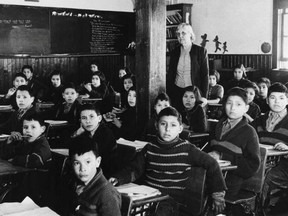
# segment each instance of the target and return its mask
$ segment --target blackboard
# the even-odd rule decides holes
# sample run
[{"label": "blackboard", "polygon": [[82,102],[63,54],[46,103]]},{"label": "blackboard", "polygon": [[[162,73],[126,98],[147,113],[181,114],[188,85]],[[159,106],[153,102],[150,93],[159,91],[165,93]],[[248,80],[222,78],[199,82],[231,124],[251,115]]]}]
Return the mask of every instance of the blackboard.
[{"label": "blackboard", "polygon": [[131,51],[128,47],[131,42],[135,40],[135,13],[125,12],[100,11],[90,10],[66,9],[20,6],[4,5],[0,5],[0,54],[27,54],[36,55],[59,54],[110,54],[127,53]]},{"label": "blackboard", "polygon": [[14,6],[0,5],[0,54],[48,54],[51,52],[50,45],[50,39],[49,16],[49,11],[44,8],[26,7]]}]

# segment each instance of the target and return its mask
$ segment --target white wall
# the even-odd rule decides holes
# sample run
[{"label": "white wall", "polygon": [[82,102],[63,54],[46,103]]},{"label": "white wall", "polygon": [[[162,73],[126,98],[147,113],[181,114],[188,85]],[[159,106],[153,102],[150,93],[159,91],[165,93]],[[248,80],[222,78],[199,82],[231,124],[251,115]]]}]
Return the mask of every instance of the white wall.
[{"label": "white wall", "polygon": [[[200,44],[202,40],[200,36],[206,33],[208,36],[209,41],[206,46],[208,53],[214,53],[215,49],[215,44],[213,40],[217,34],[221,43],[227,41],[227,50],[226,54],[263,54],[260,47],[263,42],[267,42],[272,43],[272,18],[273,0],[180,0],[177,2],[186,3],[193,3],[192,12],[192,24],[197,38],[195,43]],[[221,51],[216,53],[218,54],[222,53],[222,48],[223,44],[220,45]]]},{"label": "white wall", "polygon": [[0,0],[1,5],[2,4],[18,5],[37,6],[49,7],[68,8],[86,9],[95,10],[99,10],[118,11],[125,11],[132,12],[133,10],[133,5],[132,0],[39,0],[39,2],[32,2],[21,0]]}]

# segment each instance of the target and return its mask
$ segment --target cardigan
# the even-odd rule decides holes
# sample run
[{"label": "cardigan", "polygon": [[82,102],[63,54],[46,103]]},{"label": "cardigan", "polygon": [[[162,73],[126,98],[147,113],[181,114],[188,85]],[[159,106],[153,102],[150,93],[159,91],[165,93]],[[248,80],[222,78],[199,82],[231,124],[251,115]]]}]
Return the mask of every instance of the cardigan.
[{"label": "cardigan", "polygon": [[264,144],[273,145],[274,145],[279,142],[282,142],[288,145],[288,115],[287,115],[277,124],[275,126],[273,131],[269,132],[266,129],[266,120],[268,119],[269,113],[270,112],[266,112],[265,114],[260,116],[253,121],[252,125],[256,130],[258,134],[260,143]]},{"label": "cardigan", "polygon": [[217,84],[214,86],[209,86],[208,93],[208,98],[207,98],[208,100],[217,99],[219,98],[221,100],[223,98],[224,94],[224,89],[222,85]]},{"label": "cardigan", "polygon": [[200,104],[195,104],[195,106],[190,110],[185,110],[181,112],[183,123],[184,123],[189,126],[189,130],[193,131],[194,132],[205,132],[207,129],[207,121],[206,114],[203,108]]},{"label": "cardigan", "polygon": [[118,172],[113,176],[118,179],[119,184],[127,183],[138,179],[144,175],[144,180],[147,185],[159,189],[163,194],[168,194],[178,202],[185,206],[189,206],[189,198],[191,195],[189,192],[190,187],[192,187],[189,183],[189,176],[190,172],[193,167],[202,167],[207,170],[207,181],[208,191],[211,193],[223,191],[227,188],[226,187],[220,168],[216,160],[206,153],[201,151],[188,141],[177,138],[170,142],[165,142],[158,137],[153,142],[149,143],[139,152],[137,154],[131,163],[125,168]]},{"label": "cardigan", "polygon": [[[200,90],[203,97],[207,97],[208,89],[208,81],[209,67],[207,50],[204,48],[194,44],[193,43],[190,51],[191,63],[191,79],[192,85],[193,85],[197,86]],[[170,57],[169,70],[167,74],[167,93],[168,91],[170,96],[172,88],[175,84],[175,80],[177,72],[177,68],[180,55],[181,51],[181,46],[177,46],[170,54]]]},{"label": "cardigan", "polygon": [[120,211],[121,207],[121,196],[108,180],[104,176],[101,169],[98,169],[98,171],[90,182],[84,187],[83,192],[77,195],[76,190],[77,185],[79,185],[79,181],[74,181],[72,188],[72,193],[70,197],[71,200],[69,208],[69,215],[74,216],[122,216]]},{"label": "cardigan", "polygon": [[255,103],[252,101],[249,105],[249,111],[248,109],[247,113],[250,117],[254,119],[261,115],[261,111],[259,106]]},{"label": "cardigan", "polygon": [[240,177],[246,179],[250,177],[255,174],[258,169],[260,165],[260,153],[259,140],[257,134],[255,130],[252,126],[248,124],[247,120],[244,116],[240,122],[229,131],[221,137],[223,123],[228,118],[223,118],[219,120],[218,124],[216,125],[214,139],[211,140],[211,146],[212,150],[219,152],[221,155],[221,159],[230,161],[233,165],[237,165],[237,170],[229,171],[227,175],[235,175]]},{"label": "cardigan", "polygon": [[48,166],[52,159],[52,155],[51,153],[49,144],[47,140],[44,136],[45,135],[40,135],[36,140],[32,142],[28,142],[25,140],[19,141],[15,141],[9,144],[5,144],[3,147],[3,150],[1,158],[5,159],[7,160],[12,158],[12,163],[15,165],[31,168],[48,168]]}]

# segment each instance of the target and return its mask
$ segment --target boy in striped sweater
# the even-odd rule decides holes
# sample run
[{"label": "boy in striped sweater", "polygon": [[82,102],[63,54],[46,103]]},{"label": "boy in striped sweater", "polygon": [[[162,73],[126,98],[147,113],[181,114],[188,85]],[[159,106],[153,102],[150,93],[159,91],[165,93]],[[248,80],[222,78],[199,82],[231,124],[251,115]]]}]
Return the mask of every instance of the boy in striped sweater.
[{"label": "boy in striped sweater", "polygon": [[[256,130],[259,136],[260,143],[275,146],[273,148],[281,151],[288,150],[288,138],[287,134],[288,128],[288,117],[287,113],[288,97],[288,92],[286,87],[282,84],[277,82],[269,87],[268,92],[267,102],[270,108],[270,111],[259,117],[255,119],[252,123]],[[283,158],[276,167],[272,168],[268,173],[265,180],[263,188],[263,201],[266,201],[267,193],[274,188],[283,188],[288,187],[288,158]]]},{"label": "boy in striped sweater", "polygon": [[114,185],[132,182],[138,179],[143,175],[145,183],[150,186],[158,189],[163,193],[168,194],[175,200],[164,208],[158,207],[157,215],[164,215],[168,216],[177,215],[191,215],[191,208],[189,212],[191,195],[189,192],[190,185],[186,183],[189,181],[189,174],[193,167],[202,167],[207,170],[207,182],[208,192],[212,195],[214,212],[220,212],[224,209],[225,205],[224,197],[226,188],[220,168],[217,162],[207,154],[199,150],[192,144],[185,140],[180,139],[179,136],[183,129],[182,120],[181,116],[175,108],[171,107],[167,107],[161,111],[157,117],[156,126],[158,130],[158,137],[150,143],[147,144],[136,156],[131,164],[127,167],[114,175],[110,180]]}]

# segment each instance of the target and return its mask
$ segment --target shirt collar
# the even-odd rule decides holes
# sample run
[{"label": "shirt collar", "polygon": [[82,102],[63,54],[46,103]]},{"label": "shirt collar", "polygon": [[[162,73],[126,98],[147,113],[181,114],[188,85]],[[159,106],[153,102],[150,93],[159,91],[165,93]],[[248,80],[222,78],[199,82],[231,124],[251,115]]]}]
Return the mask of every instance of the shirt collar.
[{"label": "shirt collar", "polygon": [[224,125],[225,124],[229,124],[230,125],[230,129],[231,129],[239,123],[242,119],[242,118],[235,119],[231,119],[227,118],[228,119],[224,121],[223,124]]},{"label": "shirt collar", "polygon": [[269,114],[269,118],[271,116],[272,117],[276,117],[277,116],[281,118],[284,118],[285,115],[286,117],[287,111],[286,107],[285,109],[284,109],[280,112],[276,112],[270,111]]}]

